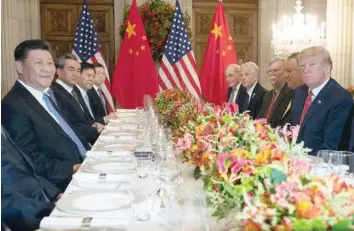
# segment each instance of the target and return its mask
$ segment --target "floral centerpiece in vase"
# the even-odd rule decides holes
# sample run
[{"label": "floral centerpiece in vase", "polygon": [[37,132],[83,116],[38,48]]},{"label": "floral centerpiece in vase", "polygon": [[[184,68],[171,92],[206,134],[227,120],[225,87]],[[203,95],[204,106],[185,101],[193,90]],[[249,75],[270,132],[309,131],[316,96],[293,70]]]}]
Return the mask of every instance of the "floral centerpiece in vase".
[{"label": "floral centerpiece in vase", "polygon": [[[139,8],[140,13],[144,26],[147,35],[152,56],[155,63],[159,63],[162,59],[164,48],[172,21],[175,7],[169,3],[163,0],[148,0],[146,3],[142,4]],[[129,12],[130,6],[126,6],[125,13],[123,21],[120,27],[120,34],[123,39],[125,32],[128,23],[127,18]],[[190,25],[191,21],[190,17],[186,11],[183,18],[185,25],[187,29],[188,36],[191,38],[192,35]]]}]

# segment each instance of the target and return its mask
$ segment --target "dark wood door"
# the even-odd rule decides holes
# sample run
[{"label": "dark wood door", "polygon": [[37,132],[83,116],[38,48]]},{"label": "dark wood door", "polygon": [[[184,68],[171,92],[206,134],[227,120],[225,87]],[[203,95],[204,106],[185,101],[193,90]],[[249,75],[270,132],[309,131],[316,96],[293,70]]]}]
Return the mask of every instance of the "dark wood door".
[{"label": "dark wood door", "polygon": [[[82,6],[84,0],[41,0],[40,4],[41,14],[41,38],[48,41],[52,44],[53,52],[56,59],[66,53],[71,53],[78,20]],[[115,63],[114,44],[114,27],[113,0],[88,0],[88,6],[92,16],[99,37],[99,41],[103,51],[106,64],[111,76],[112,76]]]}]

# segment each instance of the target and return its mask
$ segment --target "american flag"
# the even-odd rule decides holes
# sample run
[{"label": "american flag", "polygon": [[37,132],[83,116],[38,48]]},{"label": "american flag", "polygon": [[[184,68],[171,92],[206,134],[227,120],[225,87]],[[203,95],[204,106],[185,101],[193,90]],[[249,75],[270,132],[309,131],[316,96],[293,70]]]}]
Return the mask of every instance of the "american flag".
[{"label": "american flag", "polygon": [[188,91],[196,97],[199,98],[201,93],[201,89],[194,56],[190,41],[188,37],[186,28],[184,23],[180,5],[178,0],[176,2],[176,8],[174,13],[172,25],[166,43],[164,53],[159,71],[159,84],[160,90],[174,88],[180,88]]},{"label": "american flag", "polygon": [[84,61],[90,63],[99,63],[103,65],[105,69],[106,73],[106,77],[105,82],[101,87],[104,94],[104,98],[106,99],[107,106],[110,112],[114,111],[114,106],[112,97],[110,92],[111,86],[109,77],[109,73],[107,67],[103,58],[103,53],[100,45],[98,39],[98,35],[95,29],[92,18],[89,11],[87,4],[87,0],[84,0],[84,2],[80,15],[76,30],[74,42],[74,47],[72,53],[78,58],[80,62]]}]

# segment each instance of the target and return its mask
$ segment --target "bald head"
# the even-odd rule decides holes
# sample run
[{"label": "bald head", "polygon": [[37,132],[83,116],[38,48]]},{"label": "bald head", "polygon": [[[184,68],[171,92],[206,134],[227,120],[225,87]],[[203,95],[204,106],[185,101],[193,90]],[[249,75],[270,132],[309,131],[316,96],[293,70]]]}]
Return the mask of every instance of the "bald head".
[{"label": "bald head", "polygon": [[251,62],[247,62],[241,66],[242,84],[242,85],[248,89],[249,89],[258,81],[259,77],[259,69],[257,65],[255,63]]},{"label": "bald head", "polygon": [[225,77],[227,82],[229,86],[230,87],[234,87],[238,85],[240,83],[241,79],[241,67],[237,64],[231,64],[226,68],[225,73]]}]

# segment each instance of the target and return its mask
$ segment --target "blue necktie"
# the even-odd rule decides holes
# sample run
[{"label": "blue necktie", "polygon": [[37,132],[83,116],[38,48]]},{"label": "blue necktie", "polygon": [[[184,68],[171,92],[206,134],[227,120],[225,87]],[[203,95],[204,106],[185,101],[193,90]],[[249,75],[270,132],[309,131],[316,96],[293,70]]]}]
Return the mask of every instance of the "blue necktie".
[{"label": "blue necktie", "polygon": [[85,157],[86,150],[82,143],[79,139],[75,133],[67,123],[62,117],[52,104],[51,99],[54,98],[53,92],[50,88],[47,93],[48,94],[43,94],[43,98],[45,102],[48,107],[49,111],[53,114],[59,123],[60,126],[71,139],[76,145],[82,157]]}]

